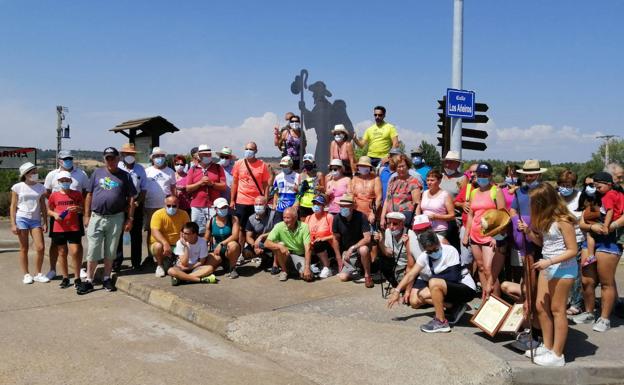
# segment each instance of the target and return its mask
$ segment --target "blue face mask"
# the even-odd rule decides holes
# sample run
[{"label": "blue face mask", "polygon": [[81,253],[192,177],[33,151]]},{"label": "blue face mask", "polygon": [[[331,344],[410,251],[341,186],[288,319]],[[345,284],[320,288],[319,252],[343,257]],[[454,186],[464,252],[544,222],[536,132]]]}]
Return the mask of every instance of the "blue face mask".
[{"label": "blue face mask", "polygon": [[422,157],[418,156],[416,156],[412,158],[412,163],[415,165],[420,165],[422,162]]},{"label": "blue face mask", "polygon": [[568,196],[572,195],[572,194],[574,190],[573,188],[565,187],[559,187],[558,189],[560,194],[564,197],[568,197]]},{"label": "blue face mask", "polygon": [[538,186],[540,182],[536,180],[537,181],[534,181],[528,184],[529,189],[532,189]]},{"label": "blue face mask", "polygon": [[229,211],[229,209],[227,208],[218,208],[217,207],[216,212],[219,217],[226,217],[228,215]]},{"label": "blue face mask", "polygon": [[176,215],[177,209],[176,207],[166,207],[166,213],[170,216]]},{"label": "blue face mask", "polygon": [[596,192],[596,188],[591,186],[586,186],[585,191],[588,196],[592,197],[594,196]]},{"label": "blue face mask", "polygon": [[248,159],[253,158],[254,158],[255,154],[255,151],[251,150],[244,150],[244,157]]},{"label": "blue face mask", "polygon": [[227,167],[231,164],[231,160],[229,159],[220,159],[218,163],[223,167]]},{"label": "blue face mask", "polygon": [[431,259],[436,260],[440,259],[442,256],[442,250],[440,249],[434,252],[428,253],[428,255]]},{"label": "blue face mask", "polygon": [[340,215],[344,217],[349,217],[351,214],[351,208],[345,207],[341,207],[340,210]]},{"label": "blue face mask", "polygon": [[505,179],[505,183],[509,185],[513,185],[517,184],[517,178],[507,177]]},{"label": "blue face mask", "polygon": [[71,182],[61,182],[60,184],[61,188],[65,190],[69,190],[71,186]]},{"label": "blue face mask", "polygon": [[477,182],[480,187],[484,187],[488,185],[490,182],[489,178],[477,178]]},{"label": "blue face mask", "polygon": [[157,166],[163,166],[165,163],[165,158],[161,157],[156,157],[158,158],[154,158],[154,164]]},{"label": "blue face mask", "polygon": [[65,159],[61,162],[63,163],[63,168],[67,170],[69,170],[73,168],[73,160],[71,159]]},{"label": "blue face mask", "polygon": [[318,213],[322,211],[322,207],[319,205],[314,205],[313,204],[312,209],[314,213]]},{"label": "blue face mask", "polygon": [[283,173],[287,175],[291,173],[292,171],[292,169],[287,167],[283,167],[282,170]]}]

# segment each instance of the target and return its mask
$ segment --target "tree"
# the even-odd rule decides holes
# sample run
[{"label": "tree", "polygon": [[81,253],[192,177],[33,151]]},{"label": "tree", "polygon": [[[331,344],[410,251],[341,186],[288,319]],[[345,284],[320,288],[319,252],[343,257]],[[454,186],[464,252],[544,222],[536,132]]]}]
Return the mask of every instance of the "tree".
[{"label": "tree", "polygon": [[425,160],[426,164],[433,168],[438,168],[436,169],[441,170],[441,157],[435,145],[430,144],[425,141],[422,141],[420,146],[423,151],[423,159]]}]

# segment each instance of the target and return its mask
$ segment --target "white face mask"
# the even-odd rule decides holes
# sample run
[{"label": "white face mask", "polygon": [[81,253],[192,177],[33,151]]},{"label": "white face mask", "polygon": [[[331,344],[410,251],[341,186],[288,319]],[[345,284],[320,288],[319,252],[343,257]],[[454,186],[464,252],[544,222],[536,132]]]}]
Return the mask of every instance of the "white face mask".
[{"label": "white face mask", "polygon": [[342,142],[343,140],[343,135],[341,134],[338,134],[334,135],[334,140],[337,142]]},{"label": "white face mask", "polygon": [[29,180],[33,182],[37,182],[39,180],[39,176],[38,173],[33,173],[35,174],[32,174],[28,176]]},{"label": "white face mask", "polygon": [[175,165],[175,168],[176,172],[181,173],[179,172],[183,171],[185,166],[183,165]]},{"label": "white face mask", "polygon": [[370,168],[368,167],[358,167],[358,173],[362,175],[368,175],[370,172]]},{"label": "white face mask", "polygon": [[444,168],[445,173],[449,176],[454,174],[456,171],[457,170],[446,168]]}]

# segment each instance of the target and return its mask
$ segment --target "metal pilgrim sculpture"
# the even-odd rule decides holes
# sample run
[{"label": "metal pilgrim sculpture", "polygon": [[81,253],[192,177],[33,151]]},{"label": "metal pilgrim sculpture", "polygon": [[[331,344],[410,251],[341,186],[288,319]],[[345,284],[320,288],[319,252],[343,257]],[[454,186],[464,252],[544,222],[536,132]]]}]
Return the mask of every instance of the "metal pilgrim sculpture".
[{"label": "metal pilgrim sculpture", "polygon": [[[324,82],[320,81],[316,81],[309,86],[307,85],[308,73],[307,69],[302,69],[299,75],[297,75],[291,85],[291,92],[296,95],[300,95],[299,107],[300,111],[302,126],[306,129],[302,131],[301,159],[305,150],[306,139],[305,130],[314,129],[316,133],[317,141],[315,152],[315,159],[318,167],[321,171],[326,172],[329,164],[329,150],[331,141],[333,138],[331,132],[336,124],[343,124],[348,131],[351,137],[353,137],[353,125],[346,111],[346,104],[344,100],[338,99],[332,103],[327,98],[332,97],[332,93],[328,91]],[[312,94],[314,102],[314,106],[311,111],[306,108],[304,97],[304,92],[307,88]]]}]

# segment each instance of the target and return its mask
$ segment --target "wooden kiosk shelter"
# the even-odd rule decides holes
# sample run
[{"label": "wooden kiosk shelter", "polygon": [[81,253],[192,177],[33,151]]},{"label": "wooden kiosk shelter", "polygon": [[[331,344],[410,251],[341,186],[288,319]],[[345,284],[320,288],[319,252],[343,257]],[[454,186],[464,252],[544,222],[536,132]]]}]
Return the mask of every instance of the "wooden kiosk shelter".
[{"label": "wooden kiosk shelter", "polygon": [[119,124],[109,130],[116,133],[120,133],[127,137],[130,143],[133,143],[138,152],[137,156],[137,160],[142,163],[147,163],[151,152],[152,148],[159,146],[159,137],[166,133],[173,133],[180,130],[162,116],[155,116],[140,119],[130,120]]}]

